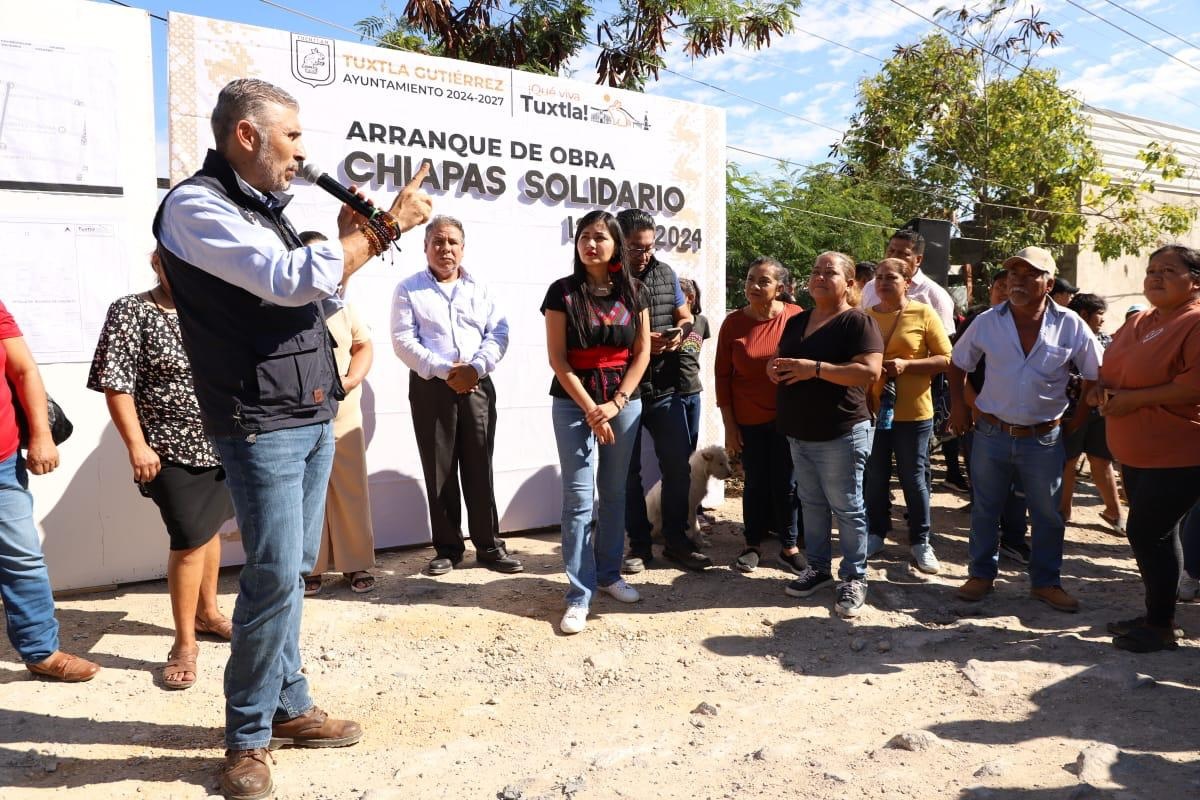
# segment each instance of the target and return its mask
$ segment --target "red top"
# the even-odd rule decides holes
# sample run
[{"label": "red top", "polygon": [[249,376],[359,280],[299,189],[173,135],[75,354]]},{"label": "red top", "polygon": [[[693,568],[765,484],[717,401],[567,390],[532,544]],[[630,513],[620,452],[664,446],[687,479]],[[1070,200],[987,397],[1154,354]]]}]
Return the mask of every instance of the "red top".
[{"label": "red top", "polygon": [[735,420],[739,425],[757,425],[772,422],[776,417],[776,387],[766,375],[766,364],[775,355],[784,327],[788,320],[803,310],[801,306],[785,303],[782,312],[773,318],[765,321],[756,320],[742,310],[733,311],[725,317],[719,332],[715,358],[716,398],[718,407],[732,406]]},{"label": "red top", "polygon": [[[0,461],[6,461],[17,452],[19,438],[14,407],[15,400],[7,380],[0,380]],[[0,341],[23,336],[15,321],[4,305],[0,301]],[[0,347],[0,374],[6,375],[7,357],[5,348]]]}]

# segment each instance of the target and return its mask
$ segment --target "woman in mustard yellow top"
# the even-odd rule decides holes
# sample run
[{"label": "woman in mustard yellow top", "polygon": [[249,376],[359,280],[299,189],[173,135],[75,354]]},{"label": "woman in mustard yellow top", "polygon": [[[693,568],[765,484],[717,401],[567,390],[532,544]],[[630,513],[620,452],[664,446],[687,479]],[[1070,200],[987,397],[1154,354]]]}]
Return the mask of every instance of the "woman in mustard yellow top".
[{"label": "woman in mustard yellow top", "polygon": [[933,423],[931,377],[948,370],[951,345],[938,315],[929,305],[907,298],[907,264],[897,259],[885,259],[876,266],[875,285],[879,302],[865,311],[878,323],[885,345],[882,377],[872,390],[873,407],[878,409],[885,387],[894,391],[894,407],[890,429],[884,429],[886,414],[877,414],[872,450],[864,472],[864,491],[869,530],[868,557],[883,551],[885,535],[891,530],[890,491],[891,464],[894,455],[907,509],[912,560],[921,572],[934,575],[940,568],[930,542],[930,497],[925,475]]}]

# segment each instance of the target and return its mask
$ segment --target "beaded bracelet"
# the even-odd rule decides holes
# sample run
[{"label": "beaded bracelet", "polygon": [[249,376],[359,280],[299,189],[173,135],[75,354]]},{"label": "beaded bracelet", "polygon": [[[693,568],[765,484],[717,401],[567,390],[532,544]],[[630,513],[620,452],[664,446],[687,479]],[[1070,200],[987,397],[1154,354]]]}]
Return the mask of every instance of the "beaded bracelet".
[{"label": "beaded bracelet", "polygon": [[375,257],[381,254],[386,247],[374,227],[368,224],[359,224],[358,229],[364,236],[367,240],[368,245],[371,257]]}]

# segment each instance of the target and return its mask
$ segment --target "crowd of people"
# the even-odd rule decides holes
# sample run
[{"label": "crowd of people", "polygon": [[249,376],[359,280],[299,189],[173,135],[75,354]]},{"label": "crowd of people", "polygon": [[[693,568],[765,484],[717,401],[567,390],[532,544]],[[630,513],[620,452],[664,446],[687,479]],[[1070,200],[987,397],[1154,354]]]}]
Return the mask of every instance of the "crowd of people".
[{"label": "crowd of people", "polygon": [[[409,370],[409,401],[426,487],[434,553],[426,574],[446,575],[465,559],[462,505],[477,564],[507,575],[524,570],[501,538],[493,481],[497,394],[492,378],[509,345],[509,323],[487,287],[463,267],[467,236],[462,221],[433,213],[420,171],[387,208],[369,217],[343,206],[334,239],[295,230],[284,214],[287,188],[305,157],[296,99],[266,82],[244,79],[226,85],[211,116],[215,144],[200,171],[171,190],[155,217],[154,288],[113,302],[97,346],[87,386],[104,394],[140,491],[157,505],[169,537],[168,584],[176,634],[160,676],[164,687],[184,690],[199,679],[197,635],[231,641],[225,676],[227,750],[219,782],[225,798],[252,800],[273,793],[269,748],[352,746],[364,735],[358,722],[331,718],[310,698],[298,648],[304,597],[322,592],[326,572],[339,571],[355,593],[376,587],[359,392],[373,359],[369,333],[343,294],[353,273],[423,222],[426,269],[404,279],[393,295],[390,333],[396,355]],[[958,317],[949,293],[921,271],[925,242],[918,232],[899,230],[877,264],[828,251],[815,258],[799,305],[788,268],[766,256],[747,265],[744,306],[727,313],[717,332],[713,384],[728,453],[742,459],[744,547],[730,566],[747,573],[765,564],[768,539],[780,540],[772,563],[791,575],[784,591],[801,599],[836,584],[834,612],[856,618],[867,603],[868,561],[884,551],[892,531],[892,472],[903,494],[909,558],[919,574],[941,571],[931,535],[931,448],[942,443],[949,487],[971,493],[968,576],[956,596],[975,603],[992,592],[1001,553],[1028,564],[1031,597],[1065,613],[1080,607],[1062,582],[1063,540],[1079,458],[1086,456],[1110,526],[1128,536],[1145,586],[1145,613],[1110,625],[1116,647],[1139,652],[1176,648],[1175,603],[1196,597],[1200,567],[1200,251],[1172,244],[1151,254],[1143,286],[1148,307],[1133,307],[1113,337],[1104,336],[1105,302],[1062,281],[1049,251],[1027,246],[992,275],[989,302]],[[662,531],[661,558],[700,573],[714,564],[688,529],[696,513],[689,462],[699,443],[702,347],[711,334],[697,286],[655,256],[654,218],[636,210],[590,212],[576,223],[571,271],[548,286],[541,304],[550,368],[551,421],[562,477],[561,541],[567,588],[560,632],[581,633],[597,595],[635,604],[640,592],[626,580],[655,562],[653,531]],[[49,580],[33,520],[27,473],[45,474],[59,465],[37,367],[12,316],[0,308],[0,510],[0,585],[10,641],[32,674],[65,681],[89,681],[100,667],[60,650]],[[231,618],[217,605],[218,529],[233,514],[246,556]],[[642,434],[650,437],[662,479],[659,502],[646,503],[641,468]],[[16,409],[25,410],[28,439],[20,440]],[[833,528],[842,556],[833,578]],[[1130,509],[1121,513],[1118,471]]]}]

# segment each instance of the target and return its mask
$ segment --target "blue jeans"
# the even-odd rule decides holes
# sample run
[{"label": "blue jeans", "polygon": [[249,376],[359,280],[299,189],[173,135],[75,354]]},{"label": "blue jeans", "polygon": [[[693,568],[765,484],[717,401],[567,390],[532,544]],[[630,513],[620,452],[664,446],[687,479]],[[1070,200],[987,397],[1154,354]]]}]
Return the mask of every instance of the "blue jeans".
[{"label": "blue jeans", "polygon": [[798,539],[797,521],[799,512],[793,466],[787,437],[778,432],[774,422],[757,425],[739,425],[743,446],[741,457],[744,475],[742,506],[745,536],[748,547],[758,547],[771,531],[778,532],[783,550],[795,547]]},{"label": "blue jeans", "polygon": [[673,393],[656,399],[642,399],[640,425],[635,427],[630,459],[628,464],[624,526],[629,536],[631,551],[643,557],[651,552],[651,524],[647,515],[641,471],[641,433],[643,429],[650,433],[658,460],[662,483],[661,496],[662,530],[667,547],[682,553],[690,553],[694,548],[687,536],[688,499],[690,479],[689,455],[689,430],[684,406],[679,396]]},{"label": "blue jeans", "polygon": [[847,433],[830,441],[810,442],[789,437],[796,484],[802,511],[806,556],[811,567],[820,572],[831,572],[832,548],[831,513],[837,519],[842,557],[838,575],[844,581],[866,578],[867,519],[862,492],[863,474],[871,447],[871,422],[864,421],[857,424]]},{"label": "blue jeans", "polygon": [[890,430],[875,429],[869,458],[866,465],[863,483],[869,530],[871,534],[883,537],[891,530],[890,487],[893,453],[906,506],[910,545],[928,544],[930,536],[930,498],[926,475],[929,459],[929,441],[933,427],[933,419],[919,421],[895,422]]},{"label": "blue jeans", "polygon": [[32,495],[27,491],[28,479],[24,459],[17,453],[0,463],[0,596],[5,608],[7,636],[24,663],[42,662],[59,649],[58,629],[52,593],[38,533],[32,514]]},{"label": "blue jeans", "polygon": [[1065,452],[1060,425],[1043,436],[1012,437],[985,419],[976,422],[972,444],[971,473],[974,490],[969,545],[969,576],[993,580],[998,571],[999,526],[1015,482],[1023,492],[1031,520],[1031,556],[1029,571],[1032,587],[1037,588],[1059,585],[1065,527],[1059,509]]},{"label": "blue jeans", "polygon": [[[1025,496],[1020,484],[1019,476],[1014,476],[1014,482],[1008,494],[1000,520],[1000,542],[1020,548],[1024,544],[1027,531]],[[967,467],[968,477],[970,477],[970,465],[973,442],[973,431],[969,430],[962,438],[963,442],[964,458]],[[975,495],[973,478],[970,485],[972,501]]]},{"label": "blue jeans", "polygon": [[257,434],[252,442],[246,437],[215,437],[214,442],[226,472],[246,559],[240,575],[238,596],[233,615],[231,653],[225,669],[226,721],[226,747],[237,750],[266,747],[271,737],[271,724],[300,716],[314,707],[301,666],[298,638],[301,624],[304,576],[312,571],[317,556],[323,521],[325,500],[334,451],[332,426],[329,422]]},{"label": "blue jeans", "polygon": [[572,399],[555,397],[553,401],[552,417],[562,476],[562,515],[561,520],[562,554],[569,585],[566,595],[567,606],[588,607],[598,586],[608,586],[620,579],[624,541],[626,480],[638,428],[642,404],[640,400],[631,400],[609,423],[615,435],[614,444],[600,445],[584,418],[584,413]]},{"label": "blue jeans", "polygon": [[689,454],[697,450],[701,412],[701,393],[679,396],[679,401],[683,405],[688,426],[689,444]]}]

